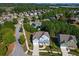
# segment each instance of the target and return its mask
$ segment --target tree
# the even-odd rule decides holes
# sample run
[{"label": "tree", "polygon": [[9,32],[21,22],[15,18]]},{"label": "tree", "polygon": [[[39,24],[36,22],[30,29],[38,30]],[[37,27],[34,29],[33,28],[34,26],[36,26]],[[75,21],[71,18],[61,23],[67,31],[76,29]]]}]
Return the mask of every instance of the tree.
[{"label": "tree", "polygon": [[25,23],[29,22],[28,18],[26,17],[25,16],[23,23]]},{"label": "tree", "polygon": [[10,32],[6,33],[3,37],[3,41],[4,39],[3,43],[7,46],[11,43],[15,41],[15,38],[12,32],[8,31]]},{"label": "tree", "polygon": [[67,22],[54,20],[55,21],[50,22],[52,21],[45,21],[41,24],[44,24],[41,26],[46,28],[44,28],[44,32],[46,30],[50,33],[51,37],[54,33],[55,35],[59,33],[62,34],[67,34],[76,35],[74,36],[79,37],[79,28],[78,28],[73,25],[68,24]]},{"label": "tree", "polygon": [[2,41],[2,32],[1,34],[2,25],[0,23],[0,44]]},{"label": "tree", "polygon": [[4,11],[5,13],[5,9],[0,8],[0,16]]},{"label": "tree", "polygon": [[32,18],[35,22],[36,18],[34,15]]},{"label": "tree", "polygon": [[17,24],[18,23],[17,19],[14,18],[13,20],[13,24]]},{"label": "tree", "polygon": [[2,37],[2,33],[0,31],[0,44],[3,40]]},{"label": "tree", "polygon": [[43,17],[40,15],[38,15],[38,19],[41,20],[42,20]]},{"label": "tree", "polygon": [[1,33],[2,37],[1,35],[2,39],[3,45],[6,45],[7,46],[11,43],[15,41],[15,39],[14,35],[13,30],[9,28],[6,28],[1,30]]},{"label": "tree", "polygon": [[32,27],[30,24],[26,23],[24,25],[25,30],[29,32],[34,32],[39,31],[37,29]]},{"label": "tree", "polygon": [[69,11],[68,11],[66,12],[65,13],[65,17],[68,18],[75,16],[74,15],[74,13],[69,13]]},{"label": "tree", "polygon": [[19,41],[20,44],[24,44],[25,40],[24,36],[22,35],[21,34]]},{"label": "tree", "polygon": [[40,16],[41,17],[43,18],[41,19],[45,19],[50,17],[55,16],[55,13],[52,11],[45,13]]},{"label": "tree", "polygon": [[2,28],[0,31],[0,55],[3,56],[1,55],[6,55],[7,50],[7,46],[15,41],[15,39],[14,34],[12,29],[8,28]]},{"label": "tree", "polygon": [[30,25],[27,23],[25,23],[24,26],[25,30],[30,32]]},{"label": "tree", "polygon": [[2,25],[0,23],[0,31],[2,29]]},{"label": "tree", "polygon": [[9,28],[13,30],[15,29],[15,27],[13,23],[14,22],[8,21],[6,21],[3,26],[3,28]]},{"label": "tree", "polygon": [[1,46],[0,47],[0,56],[5,56],[7,51],[7,47],[3,45]]}]

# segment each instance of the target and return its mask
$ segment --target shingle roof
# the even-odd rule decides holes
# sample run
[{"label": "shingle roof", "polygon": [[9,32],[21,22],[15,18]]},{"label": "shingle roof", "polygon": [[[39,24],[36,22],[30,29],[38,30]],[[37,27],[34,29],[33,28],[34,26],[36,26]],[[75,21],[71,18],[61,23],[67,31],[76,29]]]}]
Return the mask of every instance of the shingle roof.
[{"label": "shingle roof", "polygon": [[37,38],[38,39],[43,35],[47,35],[45,36],[49,37],[49,33],[48,32],[41,31],[32,33],[33,35],[33,39]]},{"label": "shingle roof", "polygon": [[64,46],[72,47],[73,48],[77,48],[76,42],[77,44],[76,37],[74,35],[70,35],[60,34],[60,44]]}]

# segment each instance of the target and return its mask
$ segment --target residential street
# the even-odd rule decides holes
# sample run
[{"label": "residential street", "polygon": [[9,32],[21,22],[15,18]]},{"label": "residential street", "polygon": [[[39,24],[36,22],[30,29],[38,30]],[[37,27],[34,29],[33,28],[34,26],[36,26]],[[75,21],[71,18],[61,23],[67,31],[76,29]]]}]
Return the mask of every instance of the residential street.
[{"label": "residential street", "polygon": [[21,45],[18,41],[20,38],[20,32],[19,31],[21,26],[22,25],[18,24],[16,26],[16,48],[15,46],[13,53],[12,51],[12,56],[25,56],[23,49],[21,46]]}]

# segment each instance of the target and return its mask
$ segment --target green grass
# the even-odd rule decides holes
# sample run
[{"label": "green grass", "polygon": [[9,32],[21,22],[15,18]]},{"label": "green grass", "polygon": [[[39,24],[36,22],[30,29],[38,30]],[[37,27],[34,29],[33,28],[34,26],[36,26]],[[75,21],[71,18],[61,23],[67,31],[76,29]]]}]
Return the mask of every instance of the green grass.
[{"label": "green grass", "polygon": [[38,53],[41,55],[39,56],[60,56],[62,55],[57,53],[53,53],[43,52]]},{"label": "green grass", "polygon": [[5,56],[7,51],[7,47],[2,45],[1,47],[0,45],[0,56]]},{"label": "green grass", "polygon": [[59,51],[60,53],[60,48],[56,45],[53,39],[50,39],[50,44],[53,51]]},{"label": "green grass", "polygon": [[30,32],[26,32],[26,34],[28,42],[30,49],[34,48],[33,47],[32,42],[31,44],[30,37],[31,33]]},{"label": "green grass", "polygon": [[70,50],[70,52],[69,53],[74,55],[79,56],[79,49],[75,49],[77,50]]}]

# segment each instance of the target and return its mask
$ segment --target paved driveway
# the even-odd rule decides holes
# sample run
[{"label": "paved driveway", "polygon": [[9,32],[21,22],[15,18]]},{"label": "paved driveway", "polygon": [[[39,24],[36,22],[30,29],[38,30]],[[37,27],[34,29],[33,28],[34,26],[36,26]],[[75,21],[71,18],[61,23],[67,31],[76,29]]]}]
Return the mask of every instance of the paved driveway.
[{"label": "paved driveway", "polygon": [[61,48],[61,51],[63,56],[68,56],[69,55],[67,49],[67,47],[63,46],[59,47]]},{"label": "paved driveway", "polygon": [[34,39],[33,42],[33,51],[32,56],[39,56],[39,46],[38,39]]}]

